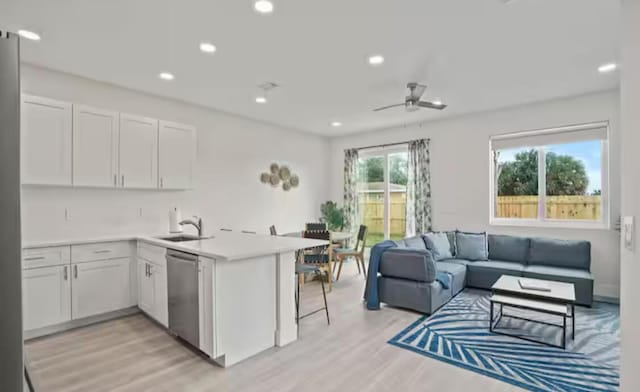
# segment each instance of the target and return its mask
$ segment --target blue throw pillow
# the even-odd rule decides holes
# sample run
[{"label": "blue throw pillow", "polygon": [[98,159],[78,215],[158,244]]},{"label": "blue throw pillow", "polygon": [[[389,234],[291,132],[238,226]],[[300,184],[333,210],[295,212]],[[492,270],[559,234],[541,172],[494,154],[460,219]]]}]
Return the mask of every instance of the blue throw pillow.
[{"label": "blue throw pillow", "polygon": [[488,260],[488,252],[487,233],[472,233],[456,232],[456,258],[474,261],[479,261]]},{"label": "blue throw pillow", "polygon": [[436,261],[445,259],[449,259],[453,257],[451,250],[451,245],[448,238],[447,234],[443,232],[435,232],[431,233],[427,233],[424,237],[424,241],[427,247],[431,252],[433,256]]}]

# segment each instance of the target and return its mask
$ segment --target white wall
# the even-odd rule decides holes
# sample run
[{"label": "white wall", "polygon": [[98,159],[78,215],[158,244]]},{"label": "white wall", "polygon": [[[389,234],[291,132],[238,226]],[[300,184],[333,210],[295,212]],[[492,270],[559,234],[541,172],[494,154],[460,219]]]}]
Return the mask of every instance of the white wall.
[{"label": "white wall", "polygon": [[434,229],[486,230],[490,232],[520,235],[589,240],[592,244],[592,270],[596,278],[595,294],[610,297],[619,297],[619,233],[613,230],[550,229],[514,227],[497,227],[489,225],[489,166],[489,139],[491,135],[597,121],[610,121],[611,127],[610,151],[611,151],[610,177],[611,215],[614,221],[619,215],[619,174],[620,167],[618,154],[619,148],[619,95],[617,91],[596,94],[468,115],[455,118],[349,136],[331,140],[331,193],[334,200],[342,200],[344,149],[424,138],[431,138],[431,164]]},{"label": "white wall", "polygon": [[[102,83],[35,67],[22,65],[22,90],[26,93],[194,125],[198,132],[197,162],[195,190],[186,192],[113,190],[23,186],[22,211],[24,242],[31,243],[41,241],[109,235],[120,233],[162,233],[168,231],[168,211],[175,205],[182,207],[183,215],[196,214],[203,216],[208,233],[213,233],[222,227],[267,233],[270,224],[275,224],[280,231],[300,230],[306,221],[318,219],[319,206],[327,197],[327,181],[326,156],[329,146],[327,139],[294,131],[175,101],[132,91]],[[289,192],[274,189],[259,182],[260,173],[267,170],[272,162],[287,163],[301,178],[301,186]],[[70,220],[64,219],[67,208]]]},{"label": "white wall", "polygon": [[636,0],[623,0],[622,57],[621,82],[621,111],[622,127],[621,144],[622,165],[621,170],[622,184],[621,188],[622,212],[623,216],[634,216],[636,221],[635,228],[635,247],[632,252],[622,247],[621,256],[621,320],[622,334],[621,391],[626,392],[640,391],[640,375],[638,371],[640,362],[640,286],[637,281],[640,274],[640,186],[640,39],[640,2]]}]

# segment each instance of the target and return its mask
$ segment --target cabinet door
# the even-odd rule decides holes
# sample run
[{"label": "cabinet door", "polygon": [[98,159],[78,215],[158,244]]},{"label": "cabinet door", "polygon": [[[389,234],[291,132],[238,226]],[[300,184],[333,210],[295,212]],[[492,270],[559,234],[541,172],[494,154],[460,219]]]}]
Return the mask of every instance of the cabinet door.
[{"label": "cabinet door", "polygon": [[155,318],[154,311],[154,304],[155,300],[154,295],[154,283],[152,278],[148,276],[148,270],[147,268],[149,264],[145,260],[139,259],[137,262],[137,273],[138,307],[146,313]]},{"label": "cabinet door", "polygon": [[22,181],[26,184],[72,185],[71,161],[72,157],[72,104],[45,98],[23,95],[21,109],[21,127]]},{"label": "cabinet door", "polygon": [[195,128],[190,126],[163,121],[159,122],[159,184],[160,188],[169,189],[192,189],[194,171],[196,150],[195,145]]},{"label": "cabinet door", "polygon": [[78,319],[121,309],[128,307],[130,296],[130,258],[115,259],[89,262],[72,265],[73,272],[72,295],[72,319]]},{"label": "cabinet door", "polygon": [[129,188],[158,188],[158,121],[154,119],[124,114],[120,114],[119,162],[120,177],[119,186]]},{"label": "cabinet door", "polygon": [[23,271],[23,314],[24,330],[31,330],[66,322],[71,320],[71,290],[69,265],[59,266],[31,269]]},{"label": "cabinet door", "polygon": [[81,186],[113,187],[117,186],[118,165],[118,113],[75,104],[73,111],[73,184]]},{"label": "cabinet door", "polygon": [[161,324],[166,327],[168,327],[168,300],[167,277],[166,267],[155,264],[150,264],[150,271],[154,287],[154,309],[153,314],[155,319]]}]

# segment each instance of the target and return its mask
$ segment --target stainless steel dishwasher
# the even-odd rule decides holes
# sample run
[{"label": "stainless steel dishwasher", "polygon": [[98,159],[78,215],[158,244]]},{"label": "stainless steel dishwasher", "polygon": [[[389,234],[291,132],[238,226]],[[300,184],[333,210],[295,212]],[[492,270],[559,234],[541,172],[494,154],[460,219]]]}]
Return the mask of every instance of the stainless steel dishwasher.
[{"label": "stainless steel dishwasher", "polygon": [[168,249],[166,254],[167,264],[168,290],[168,311],[169,331],[176,335],[197,348],[199,347],[199,309],[198,286],[198,259],[197,255]]}]

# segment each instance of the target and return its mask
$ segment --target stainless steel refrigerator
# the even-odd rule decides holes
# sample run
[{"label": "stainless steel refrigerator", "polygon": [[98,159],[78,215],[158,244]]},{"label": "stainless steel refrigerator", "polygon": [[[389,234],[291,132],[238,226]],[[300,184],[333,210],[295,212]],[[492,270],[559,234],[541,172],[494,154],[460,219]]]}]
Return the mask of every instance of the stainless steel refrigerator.
[{"label": "stainless steel refrigerator", "polygon": [[0,308],[1,312],[0,319],[0,391],[21,392],[25,384],[23,358],[21,271],[21,232],[20,209],[20,66],[19,39],[17,35],[0,30]]}]

